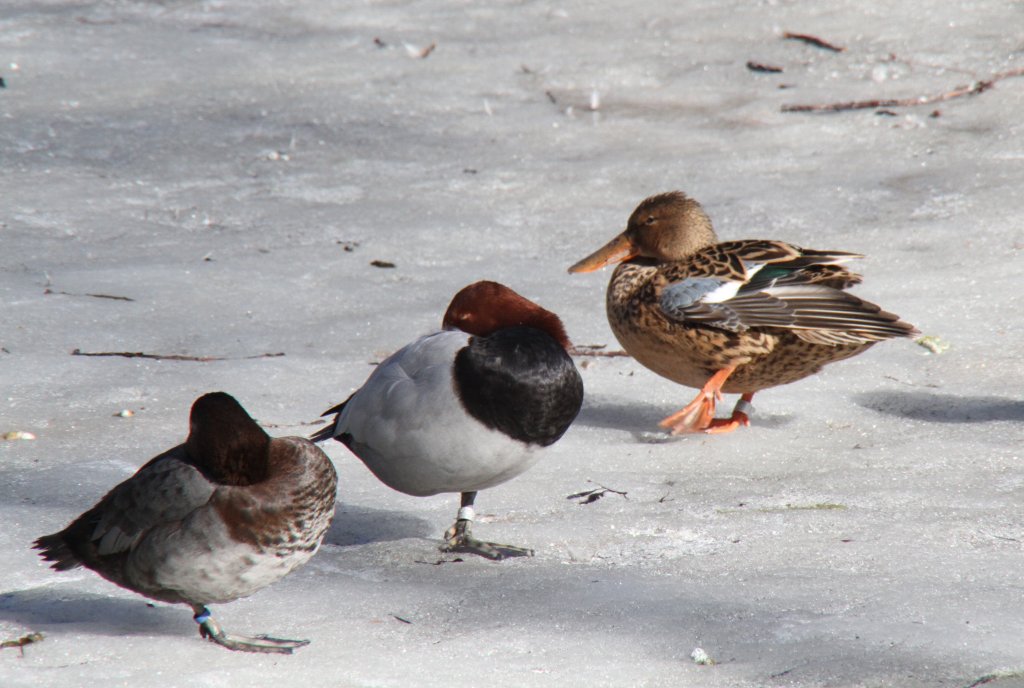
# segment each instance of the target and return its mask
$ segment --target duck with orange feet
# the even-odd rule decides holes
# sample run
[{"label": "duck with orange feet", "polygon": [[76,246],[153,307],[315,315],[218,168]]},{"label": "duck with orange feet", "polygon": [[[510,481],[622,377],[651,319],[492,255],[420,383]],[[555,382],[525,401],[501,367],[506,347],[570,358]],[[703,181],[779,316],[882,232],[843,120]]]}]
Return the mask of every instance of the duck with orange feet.
[{"label": "duck with orange feet", "polygon": [[[621,346],[639,362],[663,377],[701,391],[691,403],[659,423],[674,435],[692,432],[724,433],[749,424],[752,397],[760,390],[796,381],[820,371],[824,365],[855,356],[881,340],[919,335],[912,325],[845,290],[861,282],[861,277],[841,264],[862,255],[844,251],[807,249],[777,240],[718,241],[710,220],[698,202],[678,191],[648,197],[632,212],[624,231],[604,246],[568,269],[570,273],[589,272],[618,262],[608,287],[606,302],[608,321]],[[730,418],[715,418],[715,406],[725,392],[741,394]]]}]

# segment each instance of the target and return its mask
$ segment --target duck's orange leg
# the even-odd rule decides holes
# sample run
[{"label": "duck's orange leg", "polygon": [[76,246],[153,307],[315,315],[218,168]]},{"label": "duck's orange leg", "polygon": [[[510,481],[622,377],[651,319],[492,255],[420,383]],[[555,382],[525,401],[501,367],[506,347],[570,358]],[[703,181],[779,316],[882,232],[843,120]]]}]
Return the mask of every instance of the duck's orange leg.
[{"label": "duck's orange leg", "polygon": [[663,428],[670,429],[671,435],[676,435],[691,432],[698,432],[706,430],[713,425],[716,402],[721,399],[722,395],[721,389],[728,377],[735,371],[735,367],[726,367],[716,372],[705,384],[696,398],[681,410],[663,419],[659,424]]},{"label": "duck's orange leg", "polygon": [[709,425],[703,431],[710,434],[721,434],[731,432],[741,426],[746,427],[750,425],[749,414],[753,409],[751,402],[755,393],[744,393],[734,408],[731,418],[727,419],[712,419]]}]

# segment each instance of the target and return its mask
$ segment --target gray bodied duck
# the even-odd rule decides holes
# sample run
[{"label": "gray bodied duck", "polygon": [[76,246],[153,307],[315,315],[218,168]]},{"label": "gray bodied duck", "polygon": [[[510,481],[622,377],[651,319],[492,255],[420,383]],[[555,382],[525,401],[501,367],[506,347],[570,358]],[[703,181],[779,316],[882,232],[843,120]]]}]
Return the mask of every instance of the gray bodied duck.
[{"label": "gray bodied duck", "polygon": [[85,566],[115,584],[162,602],[190,604],[202,636],[230,650],[287,654],[310,641],[229,634],[214,619],[206,606],[246,597],[276,581],[309,560],[318,549],[333,517],[337,482],[335,469],[326,455],[310,441],[299,437],[270,438],[231,395],[218,391],[196,399],[190,413],[190,432],[186,441],[152,459],[63,530],[37,539],[33,545],[57,572]]}]

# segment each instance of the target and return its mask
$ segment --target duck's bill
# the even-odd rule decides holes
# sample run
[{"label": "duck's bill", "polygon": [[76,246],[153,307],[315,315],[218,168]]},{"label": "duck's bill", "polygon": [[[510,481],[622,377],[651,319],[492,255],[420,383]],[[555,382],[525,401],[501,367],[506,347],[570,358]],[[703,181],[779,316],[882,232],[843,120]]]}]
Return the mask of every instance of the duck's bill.
[{"label": "duck's bill", "polygon": [[638,255],[636,248],[624,234],[620,234],[604,246],[569,268],[568,273],[591,272],[611,264],[622,262]]}]

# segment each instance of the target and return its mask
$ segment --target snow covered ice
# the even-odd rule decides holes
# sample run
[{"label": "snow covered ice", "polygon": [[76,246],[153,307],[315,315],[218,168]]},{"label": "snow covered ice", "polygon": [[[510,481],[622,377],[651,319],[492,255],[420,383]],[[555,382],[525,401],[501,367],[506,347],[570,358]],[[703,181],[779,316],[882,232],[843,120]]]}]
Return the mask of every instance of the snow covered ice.
[{"label": "snow covered ice", "polygon": [[[1004,78],[981,94],[928,105],[814,114],[780,112],[783,105],[931,96],[1022,66],[1019,5],[855,2],[325,2],[44,2],[9,0],[0,7],[0,406],[0,433],[29,432],[37,438],[0,440],[0,642],[43,632],[42,642],[0,650],[0,686],[302,686],[966,686],[984,676],[1024,671],[1022,583],[1024,237],[1024,78]],[[186,437],[189,404],[205,391],[229,391],[274,435],[308,435],[320,413],[364,382],[374,362],[437,325],[454,291],[477,279],[499,280],[562,317],[575,344],[617,347],[604,316],[608,272],[568,276],[565,269],[618,232],[642,197],[682,188],[705,205],[722,239],[773,238],[815,248],[860,251],[865,282],[854,290],[950,346],[938,355],[908,341],[885,342],[808,380],[757,394],[752,426],[722,437],[665,438],[656,423],[695,395],[624,358],[578,357],[587,394],[579,420],[532,470],[479,496],[477,534],[534,548],[537,557],[498,563],[437,552],[458,496],[414,498],[387,489],[337,442],[325,447],[339,470],[339,506],[323,549],[306,567],[253,597],[212,608],[225,627],[312,639],[311,645],[283,659],[233,653],[201,640],[185,606],[155,605],[84,570],[55,574],[28,547],[34,538],[61,528],[152,456]],[[216,358],[208,361],[71,356],[75,350]],[[837,53],[781,37],[785,31],[819,36],[846,49]],[[565,497],[602,486],[618,490],[588,503]],[[751,71],[748,61],[784,68],[777,73]]]}]

